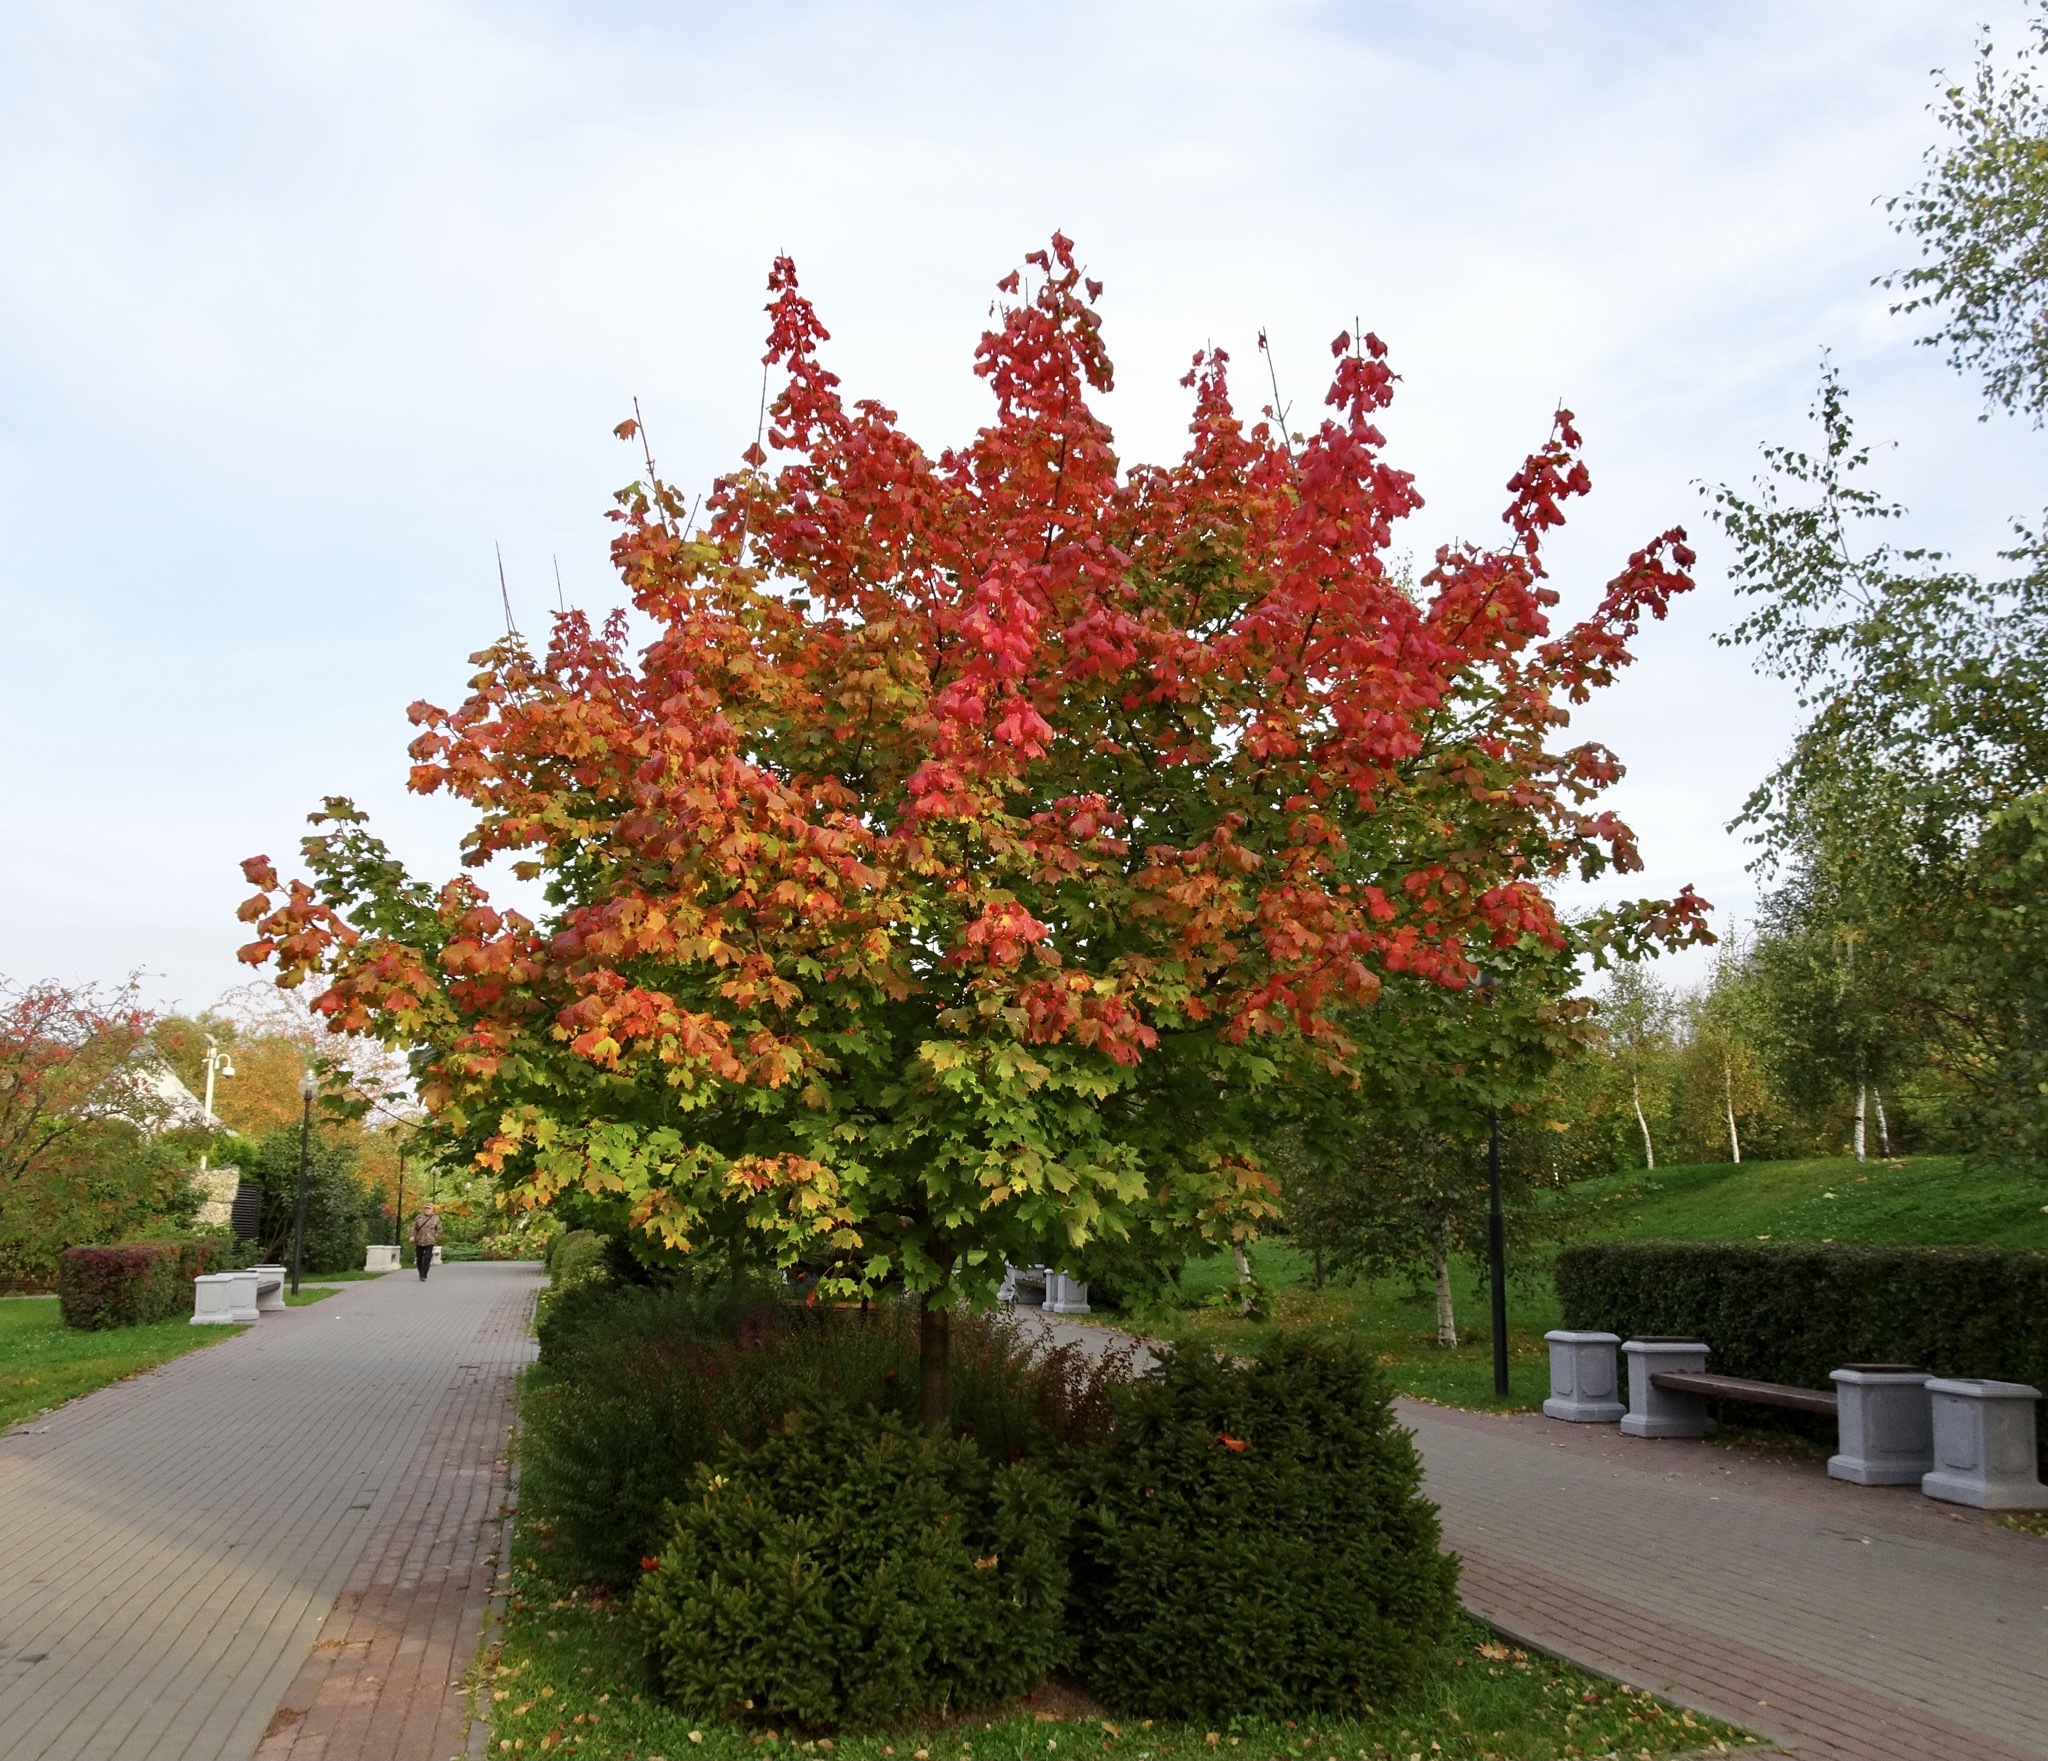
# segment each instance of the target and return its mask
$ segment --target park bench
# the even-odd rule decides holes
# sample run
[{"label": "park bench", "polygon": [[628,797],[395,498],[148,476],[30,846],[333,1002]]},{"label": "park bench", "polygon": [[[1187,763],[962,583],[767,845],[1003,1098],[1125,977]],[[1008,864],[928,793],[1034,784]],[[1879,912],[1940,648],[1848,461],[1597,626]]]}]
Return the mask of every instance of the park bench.
[{"label": "park bench", "polygon": [[1705,1373],[1651,1372],[1649,1380],[1652,1387],[1673,1394],[1729,1400],[1833,1417],[1838,1415],[1839,1401],[1835,1393],[1733,1376]]},{"label": "park bench", "polygon": [[[1918,1485],[1929,1497],[1995,1509],[2048,1508],[2048,1492],[2036,1477],[2034,1407],[2041,1395],[2032,1386],[1991,1380],[1935,1378],[1916,1366],[1892,1363],[1851,1364],[1830,1372],[1833,1392],[1707,1372],[1708,1345],[1696,1339],[1648,1337],[1622,1342],[1612,1333],[1556,1331],[1550,1333],[1552,1394],[1542,1407],[1550,1418],[1582,1423],[1618,1423],[1626,1435],[1653,1438],[1700,1438],[1712,1431],[1708,1402],[1717,1398],[1835,1418],[1839,1447],[1827,1465],[1829,1476],[1862,1485]],[[1616,1348],[1629,1360],[1629,1400],[1625,1408],[1617,1397]]]},{"label": "park bench", "polygon": [[286,1306],[282,1295],[284,1268],[277,1266],[260,1266],[225,1273],[200,1275],[194,1279],[195,1304],[191,1324],[252,1324],[258,1319],[259,1313],[282,1311]]}]

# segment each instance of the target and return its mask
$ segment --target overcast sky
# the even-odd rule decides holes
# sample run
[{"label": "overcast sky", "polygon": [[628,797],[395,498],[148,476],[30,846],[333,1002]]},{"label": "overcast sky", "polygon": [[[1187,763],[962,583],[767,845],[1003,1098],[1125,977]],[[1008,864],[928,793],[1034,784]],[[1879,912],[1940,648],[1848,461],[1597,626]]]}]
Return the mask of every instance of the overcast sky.
[{"label": "overcast sky", "polygon": [[[1330,337],[1356,315],[1388,341],[1403,383],[1387,429],[1429,502],[1401,540],[1421,558],[1454,536],[1495,537],[1507,478],[1562,399],[1578,413],[1596,486],[1552,558],[1568,607],[1582,606],[1641,540],[1675,522],[1702,529],[1697,482],[1748,477],[1759,441],[1801,439],[1822,349],[1832,349],[1918,538],[1987,559],[2012,515],[2039,513],[2044,441],[1946,370],[1871,279],[1912,259],[1874,201],[1909,186],[1931,134],[1932,68],[1966,69],[1978,20],[2016,41],[2019,6],[1990,0],[1600,3],[914,5],[164,4],[7,0],[0,27],[0,975],[110,981],[141,968],[154,999],[198,1007],[236,983],[241,856],[288,857],[322,795],[351,793],[414,865],[438,879],[455,868],[453,811],[403,794],[406,703],[459,696],[465,657],[502,628],[492,546],[501,543],[521,623],[542,630],[558,564],[572,603],[610,606],[608,498],[638,467],[609,431],[639,397],[664,475],[699,488],[753,438],[768,259],[788,249],[835,336],[828,355],[852,394],[881,396],[930,449],[968,435],[988,408],[969,361],[997,278],[1061,226],[1098,277],[1120,387],[1106,408],[1126,461],[1176,455],[1187,414],[1178,376],[1205,341],[1231,349],[1247,404],[1261,325],[1299,412],[1319,403]],[[1688,881],[1735,918],[1755,897],[1728,820],[1789,738],[1790,698],[1711,640],[1733,617],[1708,533],[1699,592],[1647,640],[1628,680],[1581,720],[1630,767],[1614,801],[1641,833],[1650,869],[1627,890],[1665,893]]]}]

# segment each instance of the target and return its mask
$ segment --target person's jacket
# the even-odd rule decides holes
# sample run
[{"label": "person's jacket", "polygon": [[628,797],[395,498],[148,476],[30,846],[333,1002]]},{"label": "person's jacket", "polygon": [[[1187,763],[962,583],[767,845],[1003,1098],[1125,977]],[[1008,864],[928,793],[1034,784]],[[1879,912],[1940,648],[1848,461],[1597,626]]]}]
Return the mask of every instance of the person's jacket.
[{"label": "person's jacket", "polygon": [[411,1231],[411,1240],[415,1246],[438,1245],[441,1228],[440,1219],[436,1213],[421,1212],[415,1219]]}]

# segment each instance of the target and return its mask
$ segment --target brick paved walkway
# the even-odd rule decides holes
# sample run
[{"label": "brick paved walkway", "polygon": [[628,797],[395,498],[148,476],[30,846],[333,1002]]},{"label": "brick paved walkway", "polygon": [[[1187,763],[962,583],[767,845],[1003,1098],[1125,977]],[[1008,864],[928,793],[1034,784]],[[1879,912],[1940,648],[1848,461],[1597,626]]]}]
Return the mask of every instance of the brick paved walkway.
[{"label": "brick paved walkway", "polygon": [[458,1677],[473,1651],[493,1568],[495,1491],[514,1374],[531,1350],[522,1319],[541,1278],[532,1265],[463,1264],[438,1268],[424,1287],[407,1273],[349,1286],[315,1306],[270,1317],[238,1337],[71,1404],[32,1432],[0,1438],[0,1748],[9,1761],[175,1757],[244,1761],[253,1754],[434,1760],[464,1745]]},{"label": "brick paved walkway", "polygon": [[1536,1416],[1461,1413],[1402,1401],[1399,1412],[1416,1434],[1449,1544],[1464,1557],[1463,1594],[1473,1610],[1530,1643],[1767,1735],[1792,1754],[1853,1761],[2037,1761],[2048,1756],[2048,1542],[1955,1515],[1909,1488],[1860,1488],[1829,1480],[1818,1463],[1758,1459],[1707,1444],[1623,1439],[1613,1427],[1565,1426]]},{"label": "brick paved walkway", "polygon": [[[1765,1735],[1790,1754],[1836,1761],[2044,1761],[2048,1756],[2048,1541],[2002,1529],[1904,1488],[1858,1488],[1828,1479],[1818,1461],[1762,1459],[1706,1444],[1625,1439],[1616,1427],[1562,1425],[1533,1414],[1491,1416],[1402,1401],[1397,1410],[1416,1435],[1449,1545],[1464,1557],[1463,1596],[1474,1611],[1530,1644]],[[1039,1316],[1034,1323],[1095,1353],[1125,1335],[1084,1323]]]}]

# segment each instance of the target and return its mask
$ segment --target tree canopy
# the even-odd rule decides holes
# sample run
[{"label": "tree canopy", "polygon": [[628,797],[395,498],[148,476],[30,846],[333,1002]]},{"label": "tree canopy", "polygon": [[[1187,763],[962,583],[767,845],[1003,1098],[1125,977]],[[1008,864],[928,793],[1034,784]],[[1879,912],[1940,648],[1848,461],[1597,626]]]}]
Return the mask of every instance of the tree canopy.
[{"label": "tree canopy", "polygon": [[1572,708],[1617,676],[1637,628],[1690,586],[1683,532],[1667,531],[1627,559],[1585,619],[1555,630],[1542,542],[1590,485],[1569,411],[1509,480],[1503,545],[1447,544],[1412,584],[1388,559],[1395,525],[1422,505],[1375,426],[1396,382],[1376,336],[1337,337],[1325,419],[1305,436],[1235,412],[1221,349],[1193,357],[1189,448],[1175,464],[1123,466],[1091,401],[1113,384],[1092,281],[1059,236],[1010,277],[974,359],[995,411],[966,444],[930,455],[874,400],[847,402],[819,353],[828,336],[786,258],[771,273],[768,440],[713,486],[700,530],[682,493],[648,475],[621,494],[612,556],[652,639],[632,653],[626,616],[560,615],[543,654],[512,636],[479,654],[470,697],[456,709],[414,704],[411,788],[453,794],[474,812],[467,862],[510,856],[548,900],[539,920],[493,905],[470,874],[436,887],[407,875],[345,799],[326,803],[297,880],[252,857],[246,960],[316,984],[330,1024],[410,1047],[434,1132],[500,1175],[509,1205],[615,1204],[649,1251],[727,1251],[820,1270],[825,1290],[990,1295],[1007,1259],[1083,1265],[1095,1250],[1179,1251],[1254,1224],[1274,1195],[1254,1145],[1282,1079],[1307,1075],[1337,1094],[1358,1079],[1380,991],[1390,980],[1456,994],[1488,962],[1620,956],[1703,935],[1703,903],[1687,892],[1561,924],[1548,883],[1640,866],[1632,834],[1595,799],[1621,772],[1604,747],[1560,742]]}]

